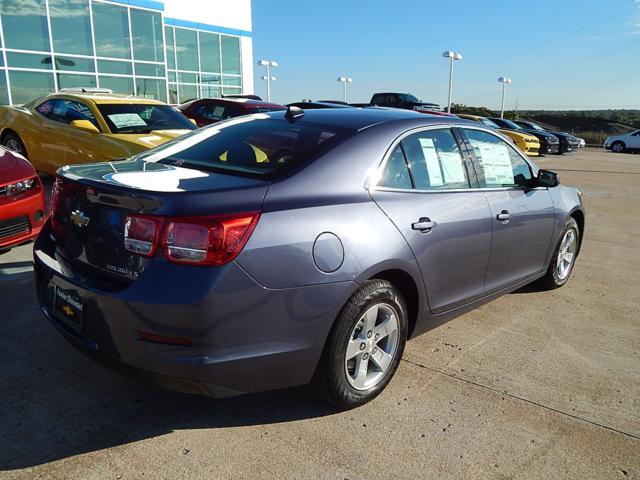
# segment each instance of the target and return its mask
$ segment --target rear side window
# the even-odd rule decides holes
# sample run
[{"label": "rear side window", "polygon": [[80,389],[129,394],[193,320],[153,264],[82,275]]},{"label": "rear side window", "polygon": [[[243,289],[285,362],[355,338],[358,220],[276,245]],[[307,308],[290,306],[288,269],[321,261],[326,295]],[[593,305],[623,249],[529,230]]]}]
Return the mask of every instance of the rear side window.
[{"label": "rear side window", "polygon": [[291,123],[282,118],[273,118],[260,113],[253,116],[245,116],[201,129],[139,156],[140,159],[207,171],[261,178],[271,178],[302,164],[309,160],[312,156],[326,152],[339,141],[347,137],[351,130],[300,121]]},{"label": "rear side window", "polygon": [[200,117],[205,118],[216,121],[220,121],[236,116],[232,110],[228,107],[212,104],[204,104],[197,107],[196,112]]},{"label": "rear side window", "polygon": [[529,165],[509,144],[497,136],[487,132],[473,129],[464,129],[464,132],[473,148],[477,162],[477,170],[480,187],[490,188],[517,187],[526,187],[532,184],[533,174]]},{"label": "rear side window", "polygon": [[386,163],[378,184],[380,186],[392,188],[412,189],[412,182],[404,154],[400,146],[399,145],[395,147]]},{"label": "rear side window", "polygon": [[74,120],[86,120],[91,122],[95,126],[99,128],[96,118],[86,104],[71,100],[58,99],[46,101],[35,109],[42,115],[51,120],[62,123],[69,124]]},{"label": "rear side window", "polygon": [[415,188],[424,190],[455,189],[470,188],[467,171],[460,148],[450,129],[442,129],[440,130],[429,130],[416,133],[408,136],[401,143],[405,153]]}]

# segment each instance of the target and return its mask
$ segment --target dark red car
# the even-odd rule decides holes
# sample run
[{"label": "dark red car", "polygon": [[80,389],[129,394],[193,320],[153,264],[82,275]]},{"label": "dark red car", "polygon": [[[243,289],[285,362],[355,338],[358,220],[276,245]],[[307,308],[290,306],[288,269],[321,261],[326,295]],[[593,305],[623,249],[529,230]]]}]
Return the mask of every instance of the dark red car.
[{"label": "dark red car", "polygon": [[0,147],[0,251],[32,239],[38,235],[43,225],[45,218],[45,200],[43,186],[41,181],[32,165],[20,155],[15,154],[10,151]]},{"label": "dark red car", "polygon": [[250,99],[230,98],[220,98],[210,99],[198,99],[183,104],[176,107],[186,116],[194,120],[199,127],[207,125],[231,118],[243,115],[273,111],[286,110],[284,105]]}]

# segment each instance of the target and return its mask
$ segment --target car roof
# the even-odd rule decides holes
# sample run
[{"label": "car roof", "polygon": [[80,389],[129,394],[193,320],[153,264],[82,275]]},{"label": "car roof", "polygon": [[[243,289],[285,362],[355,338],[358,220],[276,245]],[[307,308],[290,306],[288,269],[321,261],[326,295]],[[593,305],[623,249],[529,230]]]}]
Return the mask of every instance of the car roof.
[{"label": "car roof", "polygon": [[458,117],[472,120],[477,121],[481,121],[484,117],[476,115],[468,114],[456,114]]},{"label": "car roof", "polygon": [[121,104],[144,104],[165,105],[165,103],[157,100],[128,95],[98,92],[92,93],[88,92],[84,93],[76,92],[59,92],[57,93],[53,93],[41,98],[41,100],[60,98],[65,99],[73,99],[83,101],[90,101],[96,104],[112,104],[116,103]]},{"label": "car roof", "polygon": [[192,105],[210,102],[214,103],[231,105],[244,106],[265,106],[284,107],[284,106],[276,103],[259,100],[250,99],[244,98],[198,98],[200,99],[195,99],[180,105],[179,107],[188,107]]},{"label": "car roof", "polygon": [[295,106],[304,109],[305,107],[335,108],[350,108],[351,106],[347,104],[327,102],[325,101],[305,101],[303,102],[294,102],[286,105],[289,106]]},{"label": "car roof", "polygon": [[[319,124],[356,130],[361,130],[379,124],[414,120],[417,125],[460,124],[468,124],[472,122],[453,117],[446,117],[421,113],[415,111],[382,107],[369,107],[365,108],[333,108],[304,110],[304,115],[292,121],[304,124]],[[267,115],[277,118],[287,114],[284,112],[272,112]]]}]

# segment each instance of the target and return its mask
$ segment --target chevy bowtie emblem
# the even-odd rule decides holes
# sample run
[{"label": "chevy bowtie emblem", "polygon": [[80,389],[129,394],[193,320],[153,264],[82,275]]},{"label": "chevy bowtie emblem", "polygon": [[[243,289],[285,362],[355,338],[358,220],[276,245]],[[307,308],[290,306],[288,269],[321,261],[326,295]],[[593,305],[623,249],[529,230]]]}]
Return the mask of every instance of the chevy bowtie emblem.
[{"label": "chevy bowtie emblem", "polygon": [[70,218],[73,223],[77,226],[79,227],[83,227],[88,225],[90,221],[90,218],[86,216],[83,212],[79,210],[76,210],[71,213]]}]

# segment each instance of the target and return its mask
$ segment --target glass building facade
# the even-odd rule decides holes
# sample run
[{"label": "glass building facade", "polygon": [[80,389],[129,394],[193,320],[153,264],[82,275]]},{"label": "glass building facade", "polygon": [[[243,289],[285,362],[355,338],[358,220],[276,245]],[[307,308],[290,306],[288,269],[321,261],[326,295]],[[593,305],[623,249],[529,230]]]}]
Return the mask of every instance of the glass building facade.
[{"label": "glass building facade", "polygon": [[241,93],[243,89],[241,40],[239,35],[221,33],[202,25],[185,26],[186,22],[165,18],[160,2],[142,1],[138,7],[133,1],[81,0],[0,0],[0,104],[23,104],[49,92],[71,87],[98,87],[111,89],[115,92],[153,98],[171,103],[182,103],[194,98],[219,96],[226,93]]}]

